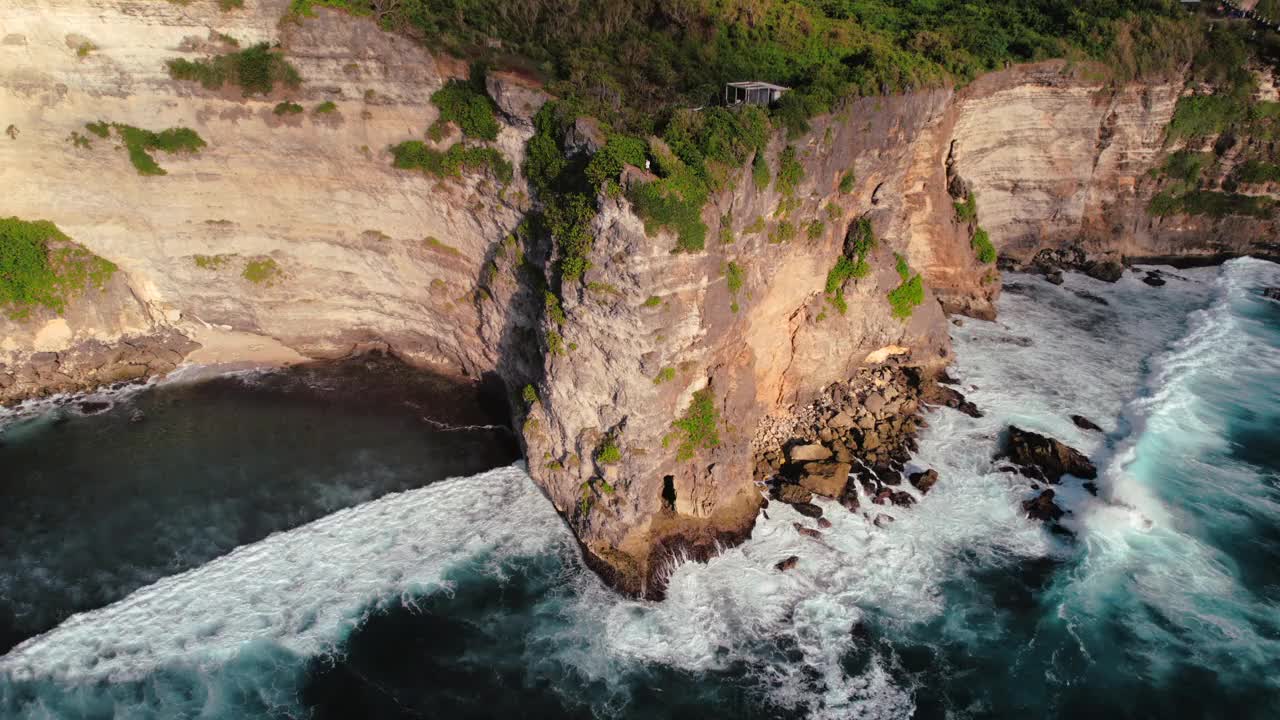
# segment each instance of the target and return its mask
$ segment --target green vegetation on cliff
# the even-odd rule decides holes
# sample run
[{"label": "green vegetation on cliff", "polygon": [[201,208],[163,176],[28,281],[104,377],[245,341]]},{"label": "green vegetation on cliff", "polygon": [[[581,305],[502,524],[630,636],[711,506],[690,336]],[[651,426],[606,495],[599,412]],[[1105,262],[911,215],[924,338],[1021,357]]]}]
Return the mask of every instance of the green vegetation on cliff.
[{"label": "green vegetation on cliff", "polygon": [[432,102],[438,107],[440,113],[438,122],[451,122],[458,126],[464,135],[470,138],[492,141],[496,139],[500,128],[495,115],[495,105],[485,92],[482,84],[477,85],[478,81],[466,82],[459,80],[453,80],[440,90],[436,91],[431,97]]},{"label": "green vegetation on cliff", "polygon": [[115,265],[74,243],[52,223],[47,221],[25,221],[15,217],[0,218],[0,309],[13,319],[26,318],[34,307],[45,307],[61,313],[72,296],[88,287],[102,289],[116,269]]},{"label": "green vegetation on cliff", "polygon": [[1156,216],[1183,214],[1220,218],[1235,215],[1263,218],[1272,217],[1278,204],[1269,197],[1254,195],[1240,187],[1280,181],[1280,103],[1260,99],[1257,79],[1250,68],[1270,65],[1273,70],[1280,68],[1280,38],[1270,32],[1256,33],[1246,23],[1220,23],[1194,57],[1189,80],[1197,92],[1179,98],[1167,131],[1167,144],[1183,148],[1169,154],[1162,166],[1153,171],[1159,192],[1151,199],[1147,211]]},{"label": "green vegetation on cliff", "polygon": [[870,266],[865,258],[875,247],[877,243],[869,218],[862,218],[851,228],[845,244],[845,252],[838,259],[827,275],[825,293],[828,302],[842,314],[846,313],[848,308],[844,296],[844,285],[848,280],[866,277],[870,272]]},{"label": "green vegetation on cliff", "polygon": [[912,274],[906,259],[900,255],[896,255],[896,268],[902,283],[887,294],[894,317],[904,320],[910,318],[915,308],[924,302],[924,291],[922,278],[919,273]]},{"label": "green vegetation on cliff", "polygon": [[509,183],[514,177],[514,167],[497,149],[484,146],[469,146],[457,143],[444,152],[434,150],[421,141],[413,140],[403,142],[390,148],[393,155],[393,166],[400,169],[414,169],[440,177],[460,177],[463,170],[475,172],[487,171],[502,183]]},{"label": "green vegetation on cliff", "polygon": [[700,450],[717,448],[720,443],[718,426],[719,418],[711,388],[707,387],[695,393],[688,408],[683,416],[671,424],[675,431],[663,438],[663,446],[667,447],[673,440],[677,442],[677,460],[691,460]]},{"label": "green vegetation on cliff", "polygon": [[807,117],[832,109],[841,97],[900,91],[953,79],[963,81],[1013,62],[1071,55],[1107,59],[1117,72],[1132,74],[1175,68],[1189,51],[1186,28],[1192,22],[1174,0],[918,0],[908,3],[891,0],[760,0],[750,3],[715,0],[615,0],[567,5],[555,0],[403,0],[379,18],[383,26],[424,38],[458,56],[518,64],[549,79],[549,90],[584,114],[594,116],[618,129],[644,134],[657,132],[670,108],[711,105],[729,80],[758,79],[794,87],[773,112],[779,124],[793,131],[803,129]]},{"label": "green vegetation on cliff", "polygon": [[178,80],[200,82],[206,89],[217,90],[228,82],[240,86],[244,95],[271,93],[276,83],[281,83],[289,87],[297,87],[301,82],[301,77],[295,68],[285,60],[282,52],[271,49],[264,41],[246,49],[206,59],[192,61],[184,58],[171,59],[166,63],[171,77]]}]

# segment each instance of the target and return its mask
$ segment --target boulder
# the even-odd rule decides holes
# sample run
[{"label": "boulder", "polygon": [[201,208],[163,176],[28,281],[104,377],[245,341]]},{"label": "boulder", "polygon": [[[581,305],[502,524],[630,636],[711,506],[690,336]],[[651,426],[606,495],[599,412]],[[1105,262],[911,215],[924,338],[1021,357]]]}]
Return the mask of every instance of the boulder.
[{"label": "boulder", "polygon": [[851,512],[856,512],[860,506],[860,502],[856,490],[851,483],[846,488],[845,492],[840,496],[839,501],[841,505]]},{"label": "boulder", "polygon": [[797,512],[804,516],[817,519],[822,516],[823,512],[821,507],[811,503],[795,503],[791,505]]},{"label": "boulder", "polygon": [[781,572],[784,572],[793,569],[798,564],[799,556],[792,555],[781,561],[775,564],[775,569]]},{"label": "boulder", "polygon": [[1004,456],[1030,476],[1039,478],[1053,484],[1060,482],[1062,476],[1068,474],[1084,479],[1094,479],[1098,476],[1095,466],[1080,452],[1054,439],[1010,425]]},{"label": "boulder", "polygon": [[846,429],[854,427],[854,420],[845,412],[841,411],[831,418],[831,419],[828,423],[831,427],[839,429]]},{"label": "boulder", "polygon": [[1146,284],[1153,287],[1159,287],[1165,285],[1166,282],[1158,271],[1149,272],[1142,280]]},{"label": "boulder", "polygon": [[1123,276],[1124,268],[1120,262],[1113,260],[1102,260],[1087,263],[1084,267],[1084,273],[1091,277],[1105,282],[1112,283],[1117,282]]},{"label": "boulder", "polygon": [[781,502],[788,504],[800,504],[809,503],[812,499],[812,493],[808,490],[798,485],[790,483],[781,483],[774,488],[773,497]]},{"label": "boulder", "polygon": [[955,409],[975,418],[979,418],[983,415],[972,402],[967,401],[963,394],[953,388],[935,382],[928,383],[922,392],[921,400],[926,403],[934,405],[941,405]]},{"label": "boulder", "polygon": [[906,491],[895,491],[890,494],[890,501],[895,505],[901,507],[910,507],[916,503],[915,497]]},{"label": "boulder", "polygon": [[830,459],[833,455],[832,451],[820,444],[814,444],[800,445],[791,447],[788,451],[788,456],[791,462],[797,463],[815,461],[821,461]]},{"label": "boulder", "polygon": [[486,90],[501,112],[512,122],[529,127],[533,127],[533,118],[550,97],[536,81],[523,77],[516,73],[501,71],[490,71],[485,78]]},{"label": "boulder", "polygon": [[817,523],[820,529],[828,529],[832,527],[831,521],[825,518],[818,518]]},{"label": "boulder", "polygon": [[1076,426],[1082,429],[1103,432],[1102,428],[1092,421],[1081,415],[1070,415],[1071,419]]},{"label": "boulder", "polygon": [[923,494],[927,494],[931,488],[935,485],[939,478],[938,472],[932,468],[924,472],[912,473],[908,478],[909,482]]},{"label": "boulder", "polygon": [[799,534],[815,539],[820,539],[824,536],[820,531],[810,528],[804,526],[799,523],[793,523],[794,527]]},{"label": "boulder", "polygon": [[812,462],[803,465],[804,473],[800,480],[800,485],[816,494],[831,498],[839,498],[845,487],[851,468],[851,464],[836,462]]},{"label": "boulder", "polygon": [[869,394],[863,402],[863,406],[867,412],[873,415],[877,414],[883,409],[887,402],[883,395],[874,392]]},{"label": "boulder", "polygon": [[566,131],[564,142],[566,155],[576,155],[581,154],[592,155],[605,145],[605,136],[595,119],[580,115]]},{"label": "boulder", "polygon": [[1029,517],[1046,522],[1057,522],[1065,513],[1054,501],[1055,492],[1051,489],[1045,489],[1035,498],[1024,502],[1023,506]]},{"label": "boulder", "polygon": [[892,516],[878,512],[873,519],[873,524],[877,527],[883,528],[894,522],[895,520]]}]

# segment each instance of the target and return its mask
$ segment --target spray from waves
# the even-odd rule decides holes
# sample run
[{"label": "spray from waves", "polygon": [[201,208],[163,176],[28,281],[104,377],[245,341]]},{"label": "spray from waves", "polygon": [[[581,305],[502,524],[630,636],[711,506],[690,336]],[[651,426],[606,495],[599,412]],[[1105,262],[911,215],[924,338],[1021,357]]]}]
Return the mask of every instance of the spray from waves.
[{"label": "spray from waves", "polygon": [[[970,321],[955,331],[959,376],[968,395],[988,414],[976,420],[945,408],[931,415],[915,463],[939,469],[943,480],[911,510],[875,506],[863,495],[864,514],[849,514],[833,503],[821,503],[833,525],[819,542],[796,533],[793,522],[808,522],[786,506],[772,505],[749,541],[705,565],[683,564],[673,572],[665,602],[654,606],[609,602],[588,589],[574,611],[577,618],[561,645],[588,648],[597,677],[617,676],[627,663],[654,662],[700,672],[746,664],[774,704],[816,717],[907,717],[918,712],[928,673],[919,673],[894,645],[904,639],[929,647],[939,634],[955,647],[998,646],[1008,638],[985,590],[962,578],[973,568],[1001,568],[1047,557],[1060,564],[1075,554],[1072,546],[1025,518],[1019,503],[1031,492],[1028,480],[998,472],[991,460],[1001,431],[1010,422],[1051,433],[1090,451],[1101,451],[1103,438],[1085,435],[1068,420],[1071,413],[1087,414],[1119,434],[1124,403],[1141,390],[1148,358],[1184,333],[1188,313],[1208,302],[1214,269],[1182,274],[1159,293],[1129,276],[1114,286],[1071,274],[1061,289],[1035,278],[1014,276],[1017,285],[1000,300],[1001,323]],[[793,554],[802,558],[795,570],[777,574],[772,564]],[[1075,502],[1090,497],[1077,486],[1063,490]],[[895,519],[881,528],[873,521],[879,513]]]},{"label": "spray from waves", "polygon": [[[1215,283],[1212,304],[1192,314],[1187,334],[1153,362],[1147,392],[1129,407],[1126,420],[1135,430],[1121,443],[1103,474],[1103,485],[1115,503],[1093,505],[1081,517],[1087,543],[1085,557],[1055,592],[1059,613],[1073,629],[1083,653],[1129,669],[1170,685],[1198,675],[1213,674],[1220,692],[1276,694],[1280,687],[1272,672],[1280,650],[1280,578],[1275,569],[1280,556],[1280,471],[1234,456],[1238,448],[1251,442],[1237,437],[1234,426],[1252,419],[1273,434],[1280,430],[1280,312],[1264,317],[1259,288],[1280,283],[1280,265],[1249,259],[1227,262]],[[1118,650],[1104,629],[1120,624],[1137,636],[1124,651],[1141,662],[1115,657]]]}]

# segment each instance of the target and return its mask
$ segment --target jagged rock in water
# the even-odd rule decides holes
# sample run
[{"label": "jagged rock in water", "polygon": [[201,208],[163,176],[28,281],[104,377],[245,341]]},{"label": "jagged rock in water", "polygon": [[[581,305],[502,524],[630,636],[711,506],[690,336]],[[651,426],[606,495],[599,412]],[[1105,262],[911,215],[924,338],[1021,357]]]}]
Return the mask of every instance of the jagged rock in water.
[{"label": "jagged rock in water", "polygon": [[979,418],[983,415],[976,405],[965,398],[963,394],[953,388],[937,383],[931,383],[925,389],[920,400],[929,404],[946,406],[957,410],[975,418]]},{"label": "jagged rock in water", "polygon": [[1103,432],[1103,429],[1091,420],[1081,415],[1074,414],[1069,417],[1078,428],[1099,432]]},{"label": "jagged rock in water", "polygon": [[1264,289],[1262,293],[1264,297],[1275,301],[1280,302],[1280,287],[1270,287],[1265,289]]},{"label": "jagged rock in water", "polygon": [[927,494],[932,487],[936,484],[939,479],[939,474],[933,468],[923,472],[911,474],[908,479],[912,486],[913,486],[923,494]]},{"label": "jagged rock in water", "polygon": [[813,495],[811,491],[799,485],[791,483],[778,483],[772,493],[772,496],[779,501],[788,504],[808,504],[812,499]]},{"label": "jagged rock in water", "polygon": [[1159,271],[1152,271],[1146,274],[1146,276],[1141,280],[1146,284],[1153,287],[1159,287],[1165,285],[1166,282]]},{"label": "jagged rock in water", "polygon": [[1120,262],[1113,260],[1100,260],[1087,263],[1084,267],[1084,273],[1091,277],[1105,282],[1114,283],[1118,281],[1123,277],[1124,267]]},{"label": "jagged rock in water", "polygon": [[818,530],[806,527],[799,523],[792,523],[797,532],[804,536],[816,539],[821,539],[824,535]]},{"label": "jagged rock in water", "polygon": [[784,572],[792,569],[796,567],[799,560],[799,556],[792,555],[775,564],[775,569],[781,572]]},{"label": "jagged rock in water", "polygon": [[817,519],[822,516],[823,512],[821,507],[812,503],[795,503],[791,505],[797,512],[804,516]]},{"label": "jagged rock in water", "polygon": [[832,527],[832,522],[824,517],[822,517],[817,519],[817,523],[820,529],[828,529]]},{"label": "jagged rock in water", "polygon": [[1030,476],[1042,479],[1052,484],[1057,484],[1063,476],[1069,474],[1084,479],[1093,479],[1097,477],[1097,471],[1094,465],[1080,452],[1054,439],[1010,425],[1006,445],[1001,457],[1006,457]]},{"label": "jagged rock in water", "polygon": [[877,527],[883,528],[894,522],[896,520],[892,516],[882,513],[877,513],[873,520],[873,524]]},{"label": "jagged rock in water", "polygon": [[1023,506],[1029,517],[1046,522],[1056,522],[1066,513],[1054,502],[1055,492],[1051,489],[1045,489],[1037,496],[1030,500],[1024,501]]},{"label": "jagged rock in water", "polygon": [[851,464],[836,462],[812,462],[804,465],[804,474],[800,480],[800,485],[816,494],[835,499],[840,497],[846,485],[851,468]]}]

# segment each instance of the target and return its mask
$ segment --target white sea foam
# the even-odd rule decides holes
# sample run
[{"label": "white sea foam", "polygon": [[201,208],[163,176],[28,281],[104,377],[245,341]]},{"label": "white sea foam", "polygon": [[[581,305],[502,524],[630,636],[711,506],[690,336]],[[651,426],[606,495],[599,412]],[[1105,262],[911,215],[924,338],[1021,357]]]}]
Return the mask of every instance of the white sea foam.
[{"label": "white sea foam", "polygon": [[565,529],[550,504],[519,467],[509,467],[380,498],[241,548],[191,571],[163,579],[110,606],[71,617],[52,631],[22,643],[0,659],[0,674],[18,680],[53,678],[63,682],[104,679],[116,682],[136,679],[166,664],[180,662],[211,667],[228,660],[250,642],[270,641],[293,653],[311,657],[334,649],[376,603],[407,602],[419,594],[447,588],[444,573],[458,562],[488,553],[534,555],[567,538]]}]

